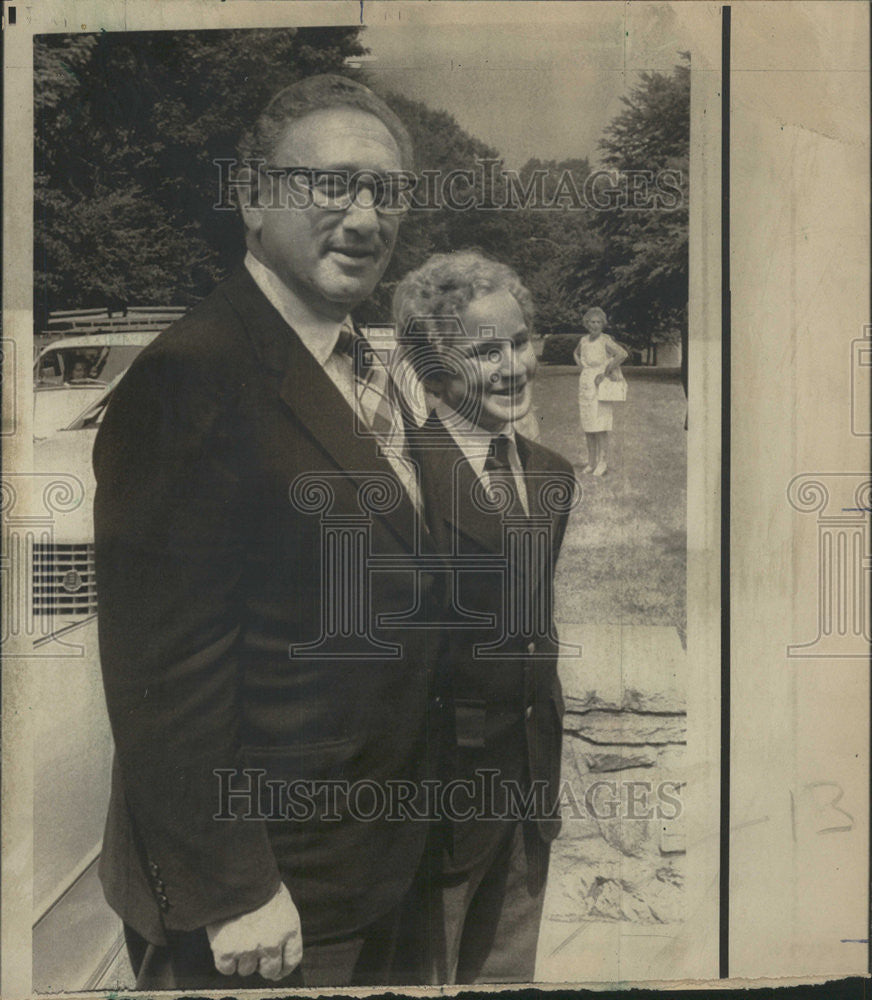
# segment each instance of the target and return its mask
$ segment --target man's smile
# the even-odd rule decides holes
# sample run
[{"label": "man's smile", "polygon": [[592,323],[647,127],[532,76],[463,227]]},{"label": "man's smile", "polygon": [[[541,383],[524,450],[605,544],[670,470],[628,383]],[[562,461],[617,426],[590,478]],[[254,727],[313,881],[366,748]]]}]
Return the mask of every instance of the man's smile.
[{"label": "man's smile", "polygon": [[373,260],[377,258],[379,254],[378,248],[372,247],[364,247],[330,246],[326,252],[355,261],[369,260]]},{"label": "man's smile", "polygon": [[522,395],[528,384],[527,380],[516,382],[489,390],[491,395],[496,395],[503,396],[507,398],[512,397],[516,398]]}]

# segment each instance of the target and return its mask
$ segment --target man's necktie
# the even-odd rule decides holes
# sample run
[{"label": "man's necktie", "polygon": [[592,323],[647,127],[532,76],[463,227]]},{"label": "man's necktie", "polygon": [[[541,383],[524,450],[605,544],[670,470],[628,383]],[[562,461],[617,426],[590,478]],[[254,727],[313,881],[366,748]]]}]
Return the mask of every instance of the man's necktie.
[{"label": "man's necktie", "polygon": [[485,460],[484,469],[491,483],[510,492],[512,499],[510,506],[504,513],[508,515],[517,516],[526,514],[523,502],[519,494],[519,485],[513,472],[509,458],[509,451],[511,442],[508,436],[501,434],[491,439],[491,451]]},{"label": "man's necktie", "polygon": [[336,353],[349,356],[352,360],[356,394],[362,418],[373,433],[384,452],[401,470],[400,477],[413,502],[418,506],[418,493],[415,467],[409,457],[401,409],[394,397],[394,388],[386,368],[364,338],[345,324],[340,331],[335,349]]},{"label": "man's necktie", "polygon": [[353,363],[356,393],[364,420],[384,447],[388,447],[394,436],[394,425],[399,423],[399,411],[395,414],[389,380],[386,370],[363,338],[344,325],[340,331],[335,351],[350,356]]}]

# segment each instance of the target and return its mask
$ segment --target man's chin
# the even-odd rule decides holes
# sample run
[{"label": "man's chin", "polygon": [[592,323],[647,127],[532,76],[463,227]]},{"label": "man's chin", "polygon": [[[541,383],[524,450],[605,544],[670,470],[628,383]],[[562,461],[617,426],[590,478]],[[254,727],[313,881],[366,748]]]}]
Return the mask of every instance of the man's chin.
[{"label": "man's chin", "polygon": [[529,393],[525,392],[519,400],[509,398],[488,410],[494,422],[501,421],[508,424],[514,423],[524,418],[530,410],[531,404]]},{"label": "man's chin", "polygon": [[497,433],[505,429],[509,429],[511,425],[525,415],[529,408],[524,408],[523,411],[508,407],[504,408],[489,408],[479,414],[476,423],[483,429],[491,433]]},{"label": "man's chin", "polygon": [[370,296],[377,284],[380,276],[370,273],[365,275],[338,275],[323,283],[320,288],[321,293],[325,299],[339,305],[345,305],[349,310]]},{"label": "man's chin", "polygon": [[319,311],[327,315],[332,315],[339,319],[343,318],[368,298],[375,286],[368,283],[364,285],[319,287],[316,294],[320,304]]}]

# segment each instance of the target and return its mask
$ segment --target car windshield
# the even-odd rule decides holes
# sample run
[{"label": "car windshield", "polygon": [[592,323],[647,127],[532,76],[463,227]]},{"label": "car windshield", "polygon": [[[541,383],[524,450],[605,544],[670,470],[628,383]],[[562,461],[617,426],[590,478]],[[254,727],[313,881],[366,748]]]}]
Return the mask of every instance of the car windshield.
[{"label": "car windshield", "polygon": [[142,345],[126,345],[83,347],[59,347],[48,351],[40,358],[36,375],[36,388],[84,385],[107,385],[118,375],[127,369],[133,360],[143,349]]}]

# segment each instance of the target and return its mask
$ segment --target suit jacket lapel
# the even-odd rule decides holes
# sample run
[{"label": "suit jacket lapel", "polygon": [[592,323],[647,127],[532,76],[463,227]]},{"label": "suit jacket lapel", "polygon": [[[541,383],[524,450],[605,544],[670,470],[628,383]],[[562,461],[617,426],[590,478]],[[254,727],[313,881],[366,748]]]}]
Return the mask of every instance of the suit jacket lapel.
[{"label": "suit jacket lapel", "polygon": [[515,438],[519,456],[524,473],[528,505],[531,517],[542,517],[545,513],[541,504],[540,489],[542,482],[541,475],[546,469],[542,461],[542,452],[534,446],[532,442],[516,433]]},{"label": "suit jacket lapel", "polygon": [[389,461],[380,453],[378,444],[372,436],[355,434],[355,415],[342,394],[305,346],[299,337],[267,300],[248,273],[244,271],[225,287],[225,293],[240,315],[253,344],[264,365],[279,377],[279,397],[341,470],[361,484],[372,479],[374,474],[390,476],[401,493],[401,500],[394,510],[382,515],[407,542],[413,542],[416,512],[406,490],[400,483]]},{"label": "suit jacket lapel", "polygon": [[[528,502],[531,517],[548,517],[551,522],[552,547],[558,548],[562,539],[569,513],[546,509],[542,502],[542,493],[547,484],[553,489],[559,492],[564,481],[564,475],[561,470],[555,468],[546,451],[533,442],[516,433],[518,451],[524,471]],[[566,478],[565,487],[568,492],[574,488],[575,479]]]},{"label": "suit jacket lapel", "polygon": [[444,536],[440,522],[472,539],[488,551],[501,552],[503,543],[502,520],[500,514],[492,514],[480,509],[473,501],[473,491],[477,478],[467,459],[446,428],[436,417],[432,417],[425,426],[422,438],[428,445],[421,458],[429,470],[424,482],[430,515],[431,529],[446,549],[452,535]]}]

